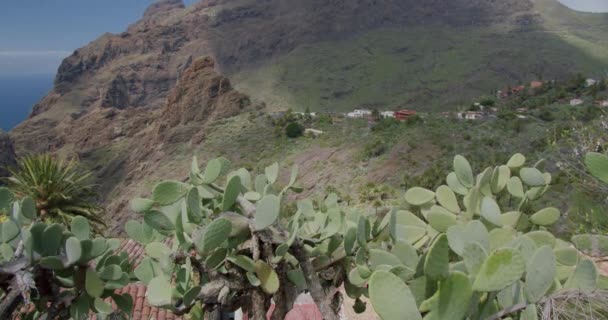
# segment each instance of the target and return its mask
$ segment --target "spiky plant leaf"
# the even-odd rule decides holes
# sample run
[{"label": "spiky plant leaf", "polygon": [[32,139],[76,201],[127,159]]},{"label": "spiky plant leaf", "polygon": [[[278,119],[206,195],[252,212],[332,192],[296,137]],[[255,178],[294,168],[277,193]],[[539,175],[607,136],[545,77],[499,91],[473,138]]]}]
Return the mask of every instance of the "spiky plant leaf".
[{"label": "spiky plant leaf", "polygon": [[525,194],[524,191],[522,182],[520,178],[514,176],[509,179],[507,186],[508,191],[511,195],[517,198],[523,198]]},{"label": "spiky plant leaf", "polygon": [[80,260],[82,256],[83,252],[83,251],[80,240],[77,240],[79,239],[75,237],[71,237],[66,240],[65,246],[65,250],[67,258],[67,264],[70,265]]},{"label": "spiky plant leaf", "polygon": [[241,181],[240,176],[236,175],[231,177],[226,186],[222,203],[222,210],[227,211],[233,206],[241,192]]},{"label": "spiky plant leaf", "polygon": [[274,184],[276,181],[278,177],[279,169],[279,164],[275,162],[271,165],[265,168],[265,173],[267,180],[270,184]]},{"label": "spiky plant leaf", "polygon": [[519,153],[517,153],[511,157],[506,166],[512,169],[517,169],[521,168],[525,164],[526,160],[525,156]]},{"label": "spiky plant leaf", "polygon": [[172,294],[171,290],[167,290],[172,287],[170,281],[163,276],[159,276],[154,278],[150,281],[148,285],[148,289],[146,293],[147,298],[150,305],[159,307],[171,305],[172,298]]},{"label": "spiky plant leaf", "polygon": [[195,223],[200,223],[204,215],[201,206],[201,198],[199,193],[198,188],[191,188],[186,197],[187,214],[190,222]]},{"label": "spiky plant leaf", "polygon": [[552,225],[558,221],[560,217],[560,211],[556,208],[551,207],[549,208],[545,208],[537,212],[530,217],[530,221],[535,224],[543,226],[548,226]]},{"label": "spiky plant leaf", "polygon": [[544,176],[538,169],[534,168],[526,168],[526,167],[521,169],[519,174],[521,179],[526,185],[534,187],[538,187],[543,186],[547,184]]},{"label": "spiky plant leaf", "polygon": [[608,256],[608,236],[602,235],[582,234],[584,235],[576,235],[571,238],[572,242],[576,248],[587,255],[594,257],[604,257]]},{"label": "spiky plant leaf", "polygon": [[12,220],[7,220],[2,223],[1,232],[1,237],[3,242],[9,242],[14,239],[19,235],[20,229],[18,225]]},{"label": "spiky plant leaf", "polygon": [[405,200],[410,204],[414,206],[421,206],[430,202],[435,198],[435,192],[419,187],[415,187],[408,190],[405,195]]},{"label": "spiky plant leaf", "polygon": [[163,234],[167,235],[171,233],[175,228],[173,222],[162,212],[154,210],[147,212],[144,216],[144,222],[155,230]]},{"label": "spiky plant leaf", "polygon": [[469,191],[467,187],[466,187],[459,181],[457,176],[455,172],[452,172],[447,176],[446,181],[447,185],[456,193],[460,195],[467,195]]},{"label": "spiky plant leaf", "polygon": [[[93,225],[95,231],[100,232],[104,225],[104,221],[100,217],[104,210],[95,204],[96,191],[94,185],[89,183],[91,172],[80,170],[74,161],[65,163],[47,154],[34,156],[29,156],[19,159],[16,168],[9,169],[11,177],[8,181],[8,188],[19,198],[31,197],[36,205],[37,213],[48,223],[60,223],[68,226],[71,219],[76,216],[82,216],[88,219]],[[32,214],[29,208],[25,216]]]},{"label": "spiky plant leaf", "polygon": [[475,181],[471,167],[468,161],[460,155],[455,156],[453,164],[454,170],[458,179],[462,185],[468,188],[473,188]]},{"label": "spiky plant leaf", "polygon": [[526,268],[525,288],[528,302],[533,303],[539,302],[546,294],[552,286],[556,275],[556,259],[551,247],[547,246],[544,246],[537,250],[537,251],[528,262]]},{"label": "spiky plant leaf", "polygon": [[458,272],[452,272],[448,278],[440,283],[437,317],[438,320],[461,320],[465,318],[469,309],[469,304],[473,296],[472,287],[468,277],[464,273]]},{"label": "spiky plant leaf", "polygon": [[247,256],[243,255],[239,255],[234,257],[229,257],[228,260],[243,269],[249,272],[255,272],[255,263],[252,259]]},{"label": "spiky plant leaf", "polygon": [[123,272],[119,265],[108,265],[103,268],[100,273],[100,278],[104,280],[114,280],[114,281],[118,280],[123,276]]},{"label": "spiky plant leaf", "polygon": [[555,247],[556,242],[556,238],[550,232],[542,230],[537,230],[539,231],[533,231],[526,234],[526,236],[533,240],[537,247],[540,247],[544,245],[547,245],[551,247]]},{"label": "spiky plant leaf", "polygon": [[104,284],[100,278],[97,272],[91,269],[87,269],[85,277],[85,288],[87,293],[92,297],[97,298],[101,297],[104,290]]},{"label": "spiky plant leaf", "polygon": [[[22,200],[21,205],[21,211],[23,215],[27,218],[31,220],[36,219],[37,215],[36,203],[35,202],[30,196],[28,196]],[[0,211],[2,207],[0,204]]]},{"label": "spiky plant leaf", "polygon": [[83,240],[90,239],[90,235],[91,231],[90,225],[87,219],[83,217],[79,216],[72,218],[70,230],[74,235],[74,236],[80,240]]},{"label": "spiky plant leaf", "polygon": [[149,199],[141,198],[136,198],[130,201],[130,206],[133,211],[139,213],[143,213],[149,210],[153,207],[154,203],[154,201]]},{"label": "spiky plant leaf", "polygon": [[485,292],[500,291],[518,280],[525,273],[525,261],[519,252],[510,248],[505,248],[494,251],[484,262],[476,277],[473,287],[475,291]]},{"label": "spiky plant leaf", "polygon": [[568,266],[575,266],[578,262],[579,255],[577,249],[568,247],[566,248],[555,249],[554,253],[558,262],[563,265]]},{"label": "spiky plant leaf", "polygon": [[96,298],[94,301],[94,307],[97,312],[101,314],[107,315],[113,312],[112,305],[106,302],[102,299],[100,298]]},{"label": "spiky plant leaf", "polygon": [[7,187],[0,187],[0,211],[9,209],[13,202],[14,196]]},{"label": "spiky plant leaf", "polygon": [[210,184],[214,182],[218,179],[221,174],[223,170],[223,165],[221,160],[219,159],[211,159],[207,164],[204,171],[202,178],[202,182],[205,184]]},{"label": "spiky plant leaf", "polygon": [[266,263],[262,261],[257,261],[255,267],[256,272],[255,273],[261,284],[260,284],[264,292],[268,294],[273,294],[277,292],[280,286],[280,282],[277,274],[271,266]]},{"label": "spiky plant leaf", "polygon": [[455,194],[450,187],[443,185],[436,190],[436,194],[437,200],[440,205],[454,213],[460,213],[460,207],[457,199]]},{"label": "spiky plant leaf", "polygon": [[469,274],[476,275],[479,271],[486,260],[488,255],[486,251],[483,246],[476,242],[471,242],[466,244],[464,248],[462,253],[463,261]]},{"label": "spiky plant leaf", "polygon": [[599,153],[591,152],[586,155],[585,159],[585,163],[591,174],[597,178],[604,183],[608,183],[608,156]]},{"label": "spiky plant leaf", "polygon": [[598,279],[598,272],[597,268],[595,264],[592,260],[588,259],[580,260],[575,269],[564,285],[564,288],[584,290],[592,290],[596,288]]},{"label": "spiky plant leaf", "polygon": [[165,206],[173,204],[186,195],[190,188],[187,184],[177,181],[164,181],[157,184],[154,188],[152,194],[152,198],[155,202],[161,206]]},{"label": "spiky plant leaf", "polygon": [[369,254],[369,263],[372,270],[376,270],[381,266],[398,266],[402,264],[400,259],[394,255],[386,251],[377,249],[370,249]]},{"label": "spiky plant leaf", "polygon": [[497,226],[501,226],[502,224],[500,207],[498,205],[495,200],[489,197],[483,197],[481,204],[481,215],[488,221],[493,224]]},{"label": "spiky plant leaf", "polygon": [[[62,226],[58,224],[53,224],[46,227],[42,235],[43,242],[42,243],[42,252],[47,255],[51,255],[56,254],[59,249],[61,245],[61,241],[63,236],[63,230],[64,230]],[[3,229],[2,234],[4,238],[5,233]]]},{"label": "spiky plant leaf", "polygon": [[133,310],[133,299],[131,295],[127,293],[125,293],[120,295],[116,294],[112,295],[112,298],[116,304],[118,309],[124,312],[129,315],[132,314]]},{"label": "spiky plant leaf", "polygon": [[444,234],[440,234],[435,240],[431,246],[428,253],[427,253],[424,265],[424,273],[429,279],[436,280],[441,280],[446,278],[449,274],[449,248],[447,236]]},{"label": "spiky plant leaf", "polygon": [[4,243],[0,245],[0,253],[4,261],[10,261],[12,258],[14,254],[14,250],[13,250],[12,246],[7,243]]},{"label": "spiky plant leaf", "polygon": [[232,228],[232,224],[228,219],[220,218],[215,220],[210,224],[206,227],[202,242],[198,244],[199,249],[205,254],[210,252],[220,246],[223,242],[227,240]]},{"label": "spiky plant leaf", "polygon": [[491,183],[491,187],[493,194],[497,194],[504,190],[508,183],[511,176],[511,171],[508,166],[503,165],[494,169],[492,176]]},{"label": "spiky plant leaf", "polygon": [[440,232],[446,232],[449,228],[457,223],[457,216],[451,213],[444,209],[431,209],[427,216],[427,221],[428,219],[430,225],[436,230]]},{"label": "spiky plant leaf", "polygon": [[462,255],[463,252],[467,244],[471,242],[476,242],[484,248],[489,249],[490,245],[490,238],[486,227],[479,220],[474,220],[465,225],[456,225],[448,228],[447,235],[450,248],[458,255]]},{"label": "spiky plant leaf", "polygon": [[280,211],[280,200],[277,196],[273,195],[266,195],[260,201],[256,203],[256,215],[254,218],[254,228],[257,230],[261,230],[265,229],[274,223],[278,219]]},{"label": "spiky plant leaf", "polygon": [[414,297],[406,284],[397,276],[387,271],[375,271],[370,279],[369,286],[369,293],[372,305],[382,320],[400,320],[404,319],[413,320],[423,320],[419,312]]}]

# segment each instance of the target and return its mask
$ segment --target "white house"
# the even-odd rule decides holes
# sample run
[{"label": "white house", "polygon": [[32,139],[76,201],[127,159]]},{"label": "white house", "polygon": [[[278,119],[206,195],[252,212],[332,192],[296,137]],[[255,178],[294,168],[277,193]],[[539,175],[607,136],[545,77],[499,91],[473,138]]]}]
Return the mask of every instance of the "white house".
[{"label": "white house", "polygon": [[351,118],[363,118],[363,117],[371,115],[372,112],[370,110],[364,109],[357,109],[353,111],[346,114],[346,117]]},{"label": "white house", "polygon": [[314,118],[315,116],[316,118],[316,112],[304,113],[306,112],[295,112],[293,113],[301,116],[306,116],[308,115]]},{"label": "white house", "polygon": [[468,111],[466,112],[461,112],[457,113],[457,117],[460,119],[473,120],[480,120],[484,118],[484,112]]},{"label": "white house", "polygon": [[574,99],[570,100],[570,105],[573,106],[577,106],[582,104],[585,102],[581,99]]},{"label": "white house", "polygon": [[381,111],[381,116],[384,118],[395,118],[395,112],[393,111],[383,111],[382,113]]},{"label": "white house", "polygon": [[589,78],[590,79],[586,79],[586,87],[590,87],[595,85],[597,84],[597,80]]},{"label": "white house", "polygon": [[316,137],[322,135],[324,133],[323,131],[310,128],[306,128],[308,129],[305,129],[305,134],[309,134],[314,136]]},{"label": "white house", "polygon": [[608,107],[608,100],[603,100],[605,101],[600,101],[600,104],[599,102],[600,107]]}]

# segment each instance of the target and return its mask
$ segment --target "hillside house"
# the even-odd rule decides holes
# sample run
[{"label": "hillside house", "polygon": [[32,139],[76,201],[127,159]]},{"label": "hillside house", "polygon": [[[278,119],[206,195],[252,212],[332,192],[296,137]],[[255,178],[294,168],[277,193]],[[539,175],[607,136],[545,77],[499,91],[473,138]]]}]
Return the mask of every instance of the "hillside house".
[{"label": "hillside house", "polygon": [[586,87],[590,87],[595,85],[599,82],[597,80],[590,78],[589,78],[585,80],[585,83]]},{"label": "hillside house", "polygon": [[608,107],[608,100],[603,100],[605,101],[599,101],[598,104],[600,107]]},{"label": "hillside house", "polygon": [[459,112],[457,115],[458,119],[471,120],[481,120],[485,118],[485,113],[476,111],[467,111],[465,112]]},{"label": "hillside house", "polygon": [[323,131],[310,128],[306,128],[308,129],[305,129],[305,134],[315,136],[313,137],[317,137],[323,134],[324,133]]},{"label": "hillside house", "polygon": [[535,80],[530,83],[530,88],[533,89],[538,89],[540,88],[545,84],[541,81],[539,81]]},{"label": "hillside house", "polygon": [[371,115],[372,113],[370,110],[366,109],[357,109],[353,111],[346,114],[346,117],[349,118],[363,118]]},{"label": "hillside house", "polygon": [[314,118],[317,115],[316,112],[304,113],[306,112],[294,112],[294,114],[304,117],[305,116],[309,116]]},{"label": "hillside house", "polygon": [[519,93],[524,91],[525,90],[525,86],[521,85],[509,89],[501,90],[497,91],[497,97],[501,99],[505,99],[511,96]]},{"label": "hillside house", "polygon": [[395,118],[395,112],[393,111],[383,111],[382,113],[381,111],[381,116],[384,118]]},{"label": "hillside house", "polygon": [[581,99],[577,99],[579,98],[570,100],[570,105],[573,106],[578,106],[583,104],[585,102]]},{"label": "hillside house", "polygon": [[405,121],[415,116],[416,116],[416,111],[412,110],[401,110],[395,112],[394,115],[395,118],[401,121]]}]

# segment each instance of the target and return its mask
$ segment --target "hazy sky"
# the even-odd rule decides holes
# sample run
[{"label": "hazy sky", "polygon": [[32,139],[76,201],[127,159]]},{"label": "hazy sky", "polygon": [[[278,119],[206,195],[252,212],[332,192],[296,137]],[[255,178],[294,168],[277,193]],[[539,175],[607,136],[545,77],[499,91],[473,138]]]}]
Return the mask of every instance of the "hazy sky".
[{"label": "hazy sky", "polygon": [[601,12],[608,12],[608,0],[558,0],[573,9],[582,11]]},{"label": "hazy sky", "polygon": [[[140,18],[145,10],[154,0],[0,0],[0,75],[13,74],[42,74],[55,73],[59,62],[74,50],[86,44],[106,32],[118,33],[125,30],[127,26]],[[185,3],[193,3],[197,0],[186,0]]]}]

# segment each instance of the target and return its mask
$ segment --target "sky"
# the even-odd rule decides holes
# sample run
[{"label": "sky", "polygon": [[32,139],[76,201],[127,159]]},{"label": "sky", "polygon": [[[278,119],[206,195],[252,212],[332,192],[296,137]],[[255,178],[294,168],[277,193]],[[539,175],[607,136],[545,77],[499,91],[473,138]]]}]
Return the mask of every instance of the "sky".
[{"label": "sky", "polygon": [[583,11],[596,12],[608,12],[608,0],[558,0],[566,5],[575,10]]},{"label": "sky", "polygon": [[[74,50],[83,46],[106,32],[118,33],[124,31],[128,25],[138,20],[146,9],[154,0],[0,0],[0,75],[14,75],[50,74],[55,73],[60,62]],[[188,5],[196,0],[185,0]]]},{"label": "sky", "polygon": [[[61,60],[76,49],[81,47],[106,32],[118,33],[125,30],[127,26],[140,18],[145,10],[154,0],[0,0],[0,76],[15,75],[54,74]],[[603,11],[608,12],[608,0],[559,0],[572,8],[584,11]],[[186,0],[187,5],[198,0]]]}]

